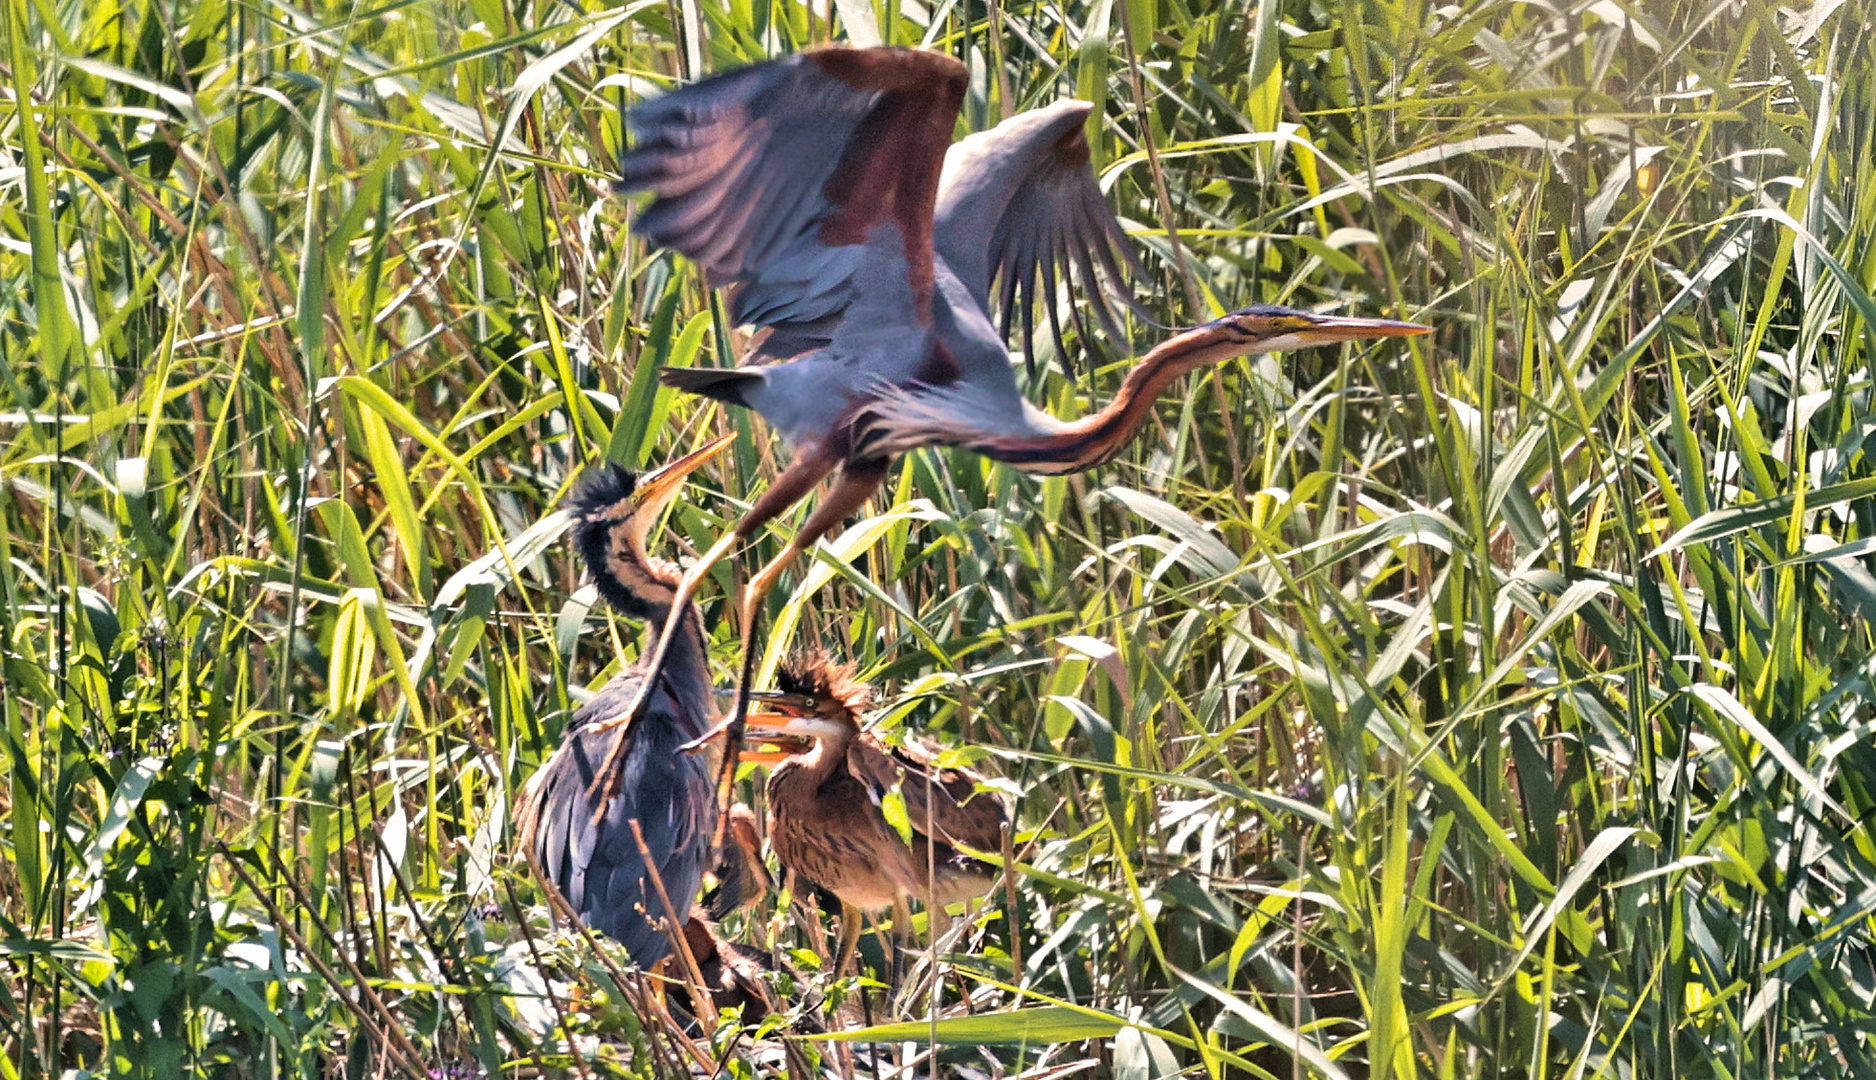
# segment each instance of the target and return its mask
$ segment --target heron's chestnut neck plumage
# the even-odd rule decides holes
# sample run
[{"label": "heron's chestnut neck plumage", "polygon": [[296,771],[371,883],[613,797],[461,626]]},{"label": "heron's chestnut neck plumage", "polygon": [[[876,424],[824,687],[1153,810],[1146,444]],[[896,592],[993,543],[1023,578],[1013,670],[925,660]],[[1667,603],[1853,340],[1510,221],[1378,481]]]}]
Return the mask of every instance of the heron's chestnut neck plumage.
[{"label": "heron's chestnut neck plumage", "polygon": [[1210,326],[1179,334],[1151,350],[1128,372],[1115,396],[1106,406],[1089,416],[1066,424],[1067,431],[1108,437],[1124,444],[1142,424],[1162,391],[1189,372],[1252,352],[1246,343],[1224,338]]},{"label": "heron's chestnut neck plumage", "polygon": [[1180,334],[1149,351],[1127,374],[1117,393],[1104,407],[1085,417],[1022,436],[989,438],[968,444],[973,449],[1025,471],[1046,475],[1077,472],[1110,461],[1119,454],[1144,422],[1160,393],[1185,374],[1206,366],[1257,351],[1256,346],[1210,325]]},{"label": "heron's chestnut neck plumage", "polygon": [[[589,469],[567,500],[567,510],[572,520],[573,545],[601,597],[621,615],[655,626],[662,625],[670,613],[681,576],[678,566],[648,554],[643,542],[660,508],[637,501],[637,475],[617,465],[603,464]],[[684,636],[701,657],[703,650],[701,622],[694,605],[687,605]]]}]

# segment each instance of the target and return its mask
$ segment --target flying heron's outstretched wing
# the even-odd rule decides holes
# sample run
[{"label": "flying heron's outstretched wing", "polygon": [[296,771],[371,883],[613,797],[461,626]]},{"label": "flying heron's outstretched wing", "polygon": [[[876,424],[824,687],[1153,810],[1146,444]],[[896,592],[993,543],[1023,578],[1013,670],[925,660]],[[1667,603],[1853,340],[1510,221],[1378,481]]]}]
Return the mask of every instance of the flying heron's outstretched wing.
[{"label": "flying heron's outstretched wing", "polygon": [[932,211],[940,172],[966,86],[967,69],[948,55],[903,48],[835,49],[813,51],[741,69],[675,90],[634,109],[629,120],[638,142],[623,160],[622,189],[650,191],[655,197],[634,227],[642,236],[697,261],[713,285],[730,288],[734,321],[768,328],[755,360],[785,359],[832,339],[842,316],[862,293],[882,288],[881,277],[896,277],[913,301],[901,319],[929,325],[933,284]]},{"label": "flying heron's outstretched wing", "polygon": [[[521,838],[538,875],[553,886],[590,927],[619,941],[639,966],[647,967],[669,952],[667,930],[680,931],[699,890],[715,826],[714,777],[701,755],[681,753],[682,728],[656,715],[674,704],[667,694],[655,693],[644,721],[629,728],[622,780],[597,822],[587,794],[615,736],[610,732],[592,732],[591,723],[623,708],[638,686],[635,672],[613,680],[575,716],[572,729],[546,764],[530,779],[517,809]],[[675,912],[667,911],[648,869],[647,852]],[[629,823],[636,819],[643,834],[643,850]]]},{"label": "flying heron's outstretched wing", "polygon": [[1138,260],[1102,194],[1092,168],[1084,125],[1093,105],[1071,100],[1026,112],[956,143],[946,156],[935,217],[935,249],[988,311],[993,281],[999,286],[1000,328],[1006,341],[1019,323],[1024,351],[1033,368],[1034,308],[1044,306],[1058,350],[1066,362],[1057,307],[1057,282],[1075,283],[1109,336],[1124,340],[1113,301],[1138,310],[1127,287],[1125,271],[1139,272]]}]

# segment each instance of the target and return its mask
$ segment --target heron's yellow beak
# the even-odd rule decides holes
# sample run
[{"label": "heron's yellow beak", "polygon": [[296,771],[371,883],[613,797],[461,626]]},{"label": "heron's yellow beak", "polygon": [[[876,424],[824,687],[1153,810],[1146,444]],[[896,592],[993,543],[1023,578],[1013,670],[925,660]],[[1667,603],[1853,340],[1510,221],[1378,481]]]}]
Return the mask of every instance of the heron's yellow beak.
[{"label": "heron's yellow beak", "polygon": [[746,717],[752,740],[766,745],[744,751],[738,756],[741,762],[772,765],[785,761],[808,749],[822,727],[832,727],[814,716],[814,700],[808,696],[772,690],[749,692],[751,700],[767,706],[769,711],[752,711]]},{"label": "heron's yellow beak", "polygon": [[751,764],[774,765],[799,755],[800,750],[785,749],[774,746],[767,746],[762,748],[744,750],[739,755],[738,762]]},{"label": "heron's yellow beak", "polygon": [[726,435],[715,440],[698,450],[669,462],[657,469],[640,477],[632,495],[633,505],[631,523],[634,533],[631,540],[643,551],[646,534],[665,508],[682,489],[689,475],[722,452],[734,441],[735,435]]},{"label": "heron's yellow beak", "polygon": [[1429,333],[1433,328],[1422,324],[1388,319],[1322,314],[1269,305],[1253,305],[1214,321],[1209,327],[1227,334],[1241,344],[1252,346],[1251,352],[1270,352],[1335,343],[1344,341],[1413,336]]},{"label": "heron's yellow beak", "polygon": [[851,731],[842,724],[818,715],[815,700],[809,696],[778,691],[761,691],[750,694],[752,699],[768,706],[771,711],[751,712],[746,719],[748,726],[756,731],[759,739],[773,735],[789,738],[824,740],[851,736]]},{"label": "heron's yellow beak", "polygon": [[735,441],[734,434],[720,437],[700,449],[669,462],[639,479],[634,495],[640,512],[653,516],[663,509],[681,489],[689,474],[714,458]]}]

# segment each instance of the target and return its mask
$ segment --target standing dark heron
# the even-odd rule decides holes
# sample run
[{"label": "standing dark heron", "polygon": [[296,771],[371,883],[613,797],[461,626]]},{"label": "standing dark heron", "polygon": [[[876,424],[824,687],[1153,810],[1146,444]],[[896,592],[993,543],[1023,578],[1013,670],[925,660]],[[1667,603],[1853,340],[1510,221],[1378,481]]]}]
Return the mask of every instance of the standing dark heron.
[{"label": "standing dark heron", "polygon": [[[994,884],[996,869],[957,850],[959,843],[980,850],[999,851],[1009,816],[996,794],[978,790],[980,777],[965,769],[938,769],[929,755],[909,748],[888,746],[859,727],[871,690],[853,679],[851,666],[836,665],[823,653],[786,665],[778,674],[778,691],[754,695],[767,711],[752,714],[748,722],[763,734],[810,740],[805,752],[779,755],[768,784],[770,842],[782,866],[838,898],[842,908],[842,933],[834,970],[840,974],[851,960],[860,935],[862,915],[893,910],[896,934],[906,933],[910,899],[924,901],[936,929],[947,905],[984,896]],[[885,818],[880,803],[894,790],[902,797],[910,827],[910,842]]]},{"label": "standing dark heron", "polygon": [[[1121,288],[1121,264],[1135,261],[1096,181],[1084,129],[1091,104],[1064,100],[951,143],[969,77],[964,63],[939,53],[903,48],[827,49],[760,63],[687,86],[636,107],[629,120],[638,142],[623,160],[622,189],[654,196],[634,226],[639,235],[696,261],[712,286],[726,287],[733,322],[762,328],[736,369],[665,369],[665,383],[759,412],[796,450],[792,463],[742,518],[684,577],[678,595],[687,600],[711,566],[838,469],[833,487],[781,553],[751,579],[742,600],[743,684],[748,684],[756,612],[784,568],[879,488],[891,457],[922,446],[960,446],[1035,474],[1073,473],[1113,460],[1144,422],[1157,395],[1189,372],[1239,356],[1354,340],[1422,334],[1428,326],[1255,305],[1176,336],[1146,353],[1105,408],[1068,423],[1041,412],[1022,397],[1004,341],[1019,312],[1027,341],[1037,301],[1053,315],[1059,282],[1078,281],[1102,322],[1114,322],[1101,287]],[[746,700],[740,697],[728,723],[729,746],[739,748]],[[992,284],[999,285],[1003,335],[992,321]],[[669,626],[655,659],[678,632]]]},{"label": "standing dark heron", "polygon": [[[635,963],[646,968],[666,956],[692,910],[710,855],[717,810],[711,764],[704,754],[682,750],[707,732],[718,715],[699,612],[687,602],[671,620],[677,633],[658,672],[643,661],[617,675],[575,713],[558,749],[523,787],[516,811],[518,833],[539,880],[555,890],[586,924],[622,943]],[[646,554],[645,535],[691,472],[729,445],[727,436],[644,477],[607,464],[590,468],[568,501],[574,547],[601,595],[617,612],[656,628],[671,616],[679,578],[676,566]],[[623,782],[597,806],[587,795],[614,740],[606,725],[625,711],[646,683],[654,683],[645,713],[619,736]]]}]

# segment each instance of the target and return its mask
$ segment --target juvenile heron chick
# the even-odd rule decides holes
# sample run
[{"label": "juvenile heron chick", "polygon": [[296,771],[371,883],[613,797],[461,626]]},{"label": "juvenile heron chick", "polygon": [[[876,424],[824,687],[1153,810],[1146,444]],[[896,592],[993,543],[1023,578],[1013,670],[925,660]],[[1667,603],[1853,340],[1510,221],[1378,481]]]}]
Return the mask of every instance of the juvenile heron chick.
[{"label": "juvenile heron chick", "polygon": [[[706,734],[717,715],[700,615],[688,602],[674,620],[678,632],[641,717],[625,728],[617,747],[622,781],[597,798],[592,784],[615,743],[605,723],[621,714],[639,693],[650,666],[641,662],[617,675],[575,713],[556,751],[523,787],[516,810],[519,839],[539,880],[559,894],[587,925],[622,943],[638,966],[648,967],[668,954],[692,909],[707,864],[717,815],[711,760],[681,748]],[[670,614],[680,573],[677,567],[647,554],[644,541],[651,526],[682,488],[686,476],[730,444],[725,437],[644,477],[608,464],[589,469],[567,502],[573,545],[604,600],[623,615],[657,628]]]},{"label": "juvenile heron chick", "polygon": [[745,803],[737,802],[731,807],[727,822],[726,837],[714,875],[717,880],[704,897],[701,905],[712,920],[721,920],[733,912],[753,907],[769,892],[772,883],[761,853],[761,843],[756,815]]},{"label": "juvenile heron chick", "polygon": [[[842,907],[842,935],[834,971],[845,972],[860,935],[861,915],[894,910],[896,929],[905,925],[908,899],[921,900],[937,918],[943,907],[987,894],[995,880],[995,868],[959,852],[957,845],[998,851],[1009,814],[998,796],[978,789],[980,777],[966,769],[939,769],[925,752],[887,745],[859,728],[871,689],[854,680],[852,668],[815,653],[778,673],[778,691],[755,694],[764,711],[752,713],[748,722],[761,733],[809,740],[807,750],[778,756],[768,784],[770,841],[782,866],[838,898]],[[897,788],[910,822],[910,843],[885,819],[881,802]]]}]

